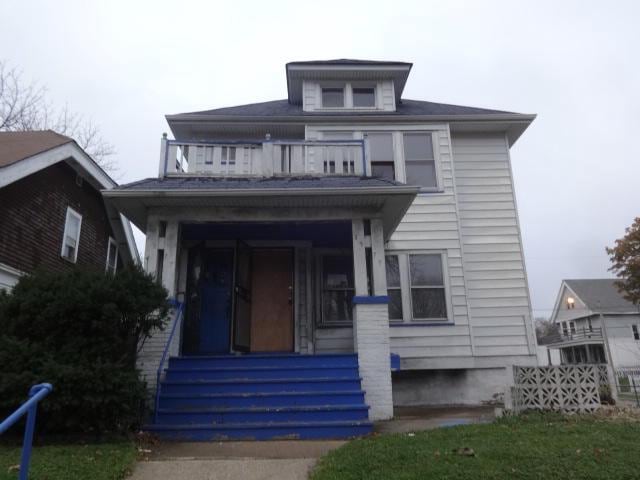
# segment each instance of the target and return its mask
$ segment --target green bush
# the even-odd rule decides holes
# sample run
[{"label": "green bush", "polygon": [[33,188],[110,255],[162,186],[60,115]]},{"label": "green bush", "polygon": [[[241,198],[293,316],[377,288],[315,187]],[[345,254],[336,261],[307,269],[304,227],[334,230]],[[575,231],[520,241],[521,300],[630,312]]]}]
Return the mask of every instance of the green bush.
[{"label": "green bush", "polygon": [[54,390],[38,408],[38,429],[60,433],[90,433],[123,432],[135,427],[141,421],[146,395],[146,388],[135,367],[137,349],[155,328],[164,328],[169,309],[166,290],[136,266],[122,268],[114,277],[100,272],[77,270],[62,274],[39,273],[21,278],[11,293],[0,295],[0,419],[4,417],[24,401],[31,385],[43,382],[53,383]]}]

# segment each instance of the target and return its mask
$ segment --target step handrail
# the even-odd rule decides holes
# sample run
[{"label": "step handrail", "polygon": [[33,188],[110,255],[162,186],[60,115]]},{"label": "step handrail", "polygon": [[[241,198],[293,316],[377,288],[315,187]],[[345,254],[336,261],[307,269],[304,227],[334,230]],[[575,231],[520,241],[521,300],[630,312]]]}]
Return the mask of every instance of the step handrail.
[{"label": "step handrail", "polygon": [[19,476],[19,480],[27,480],[30,461],[36,420],[37,406],[38,402],[48,395],[53,389],[52,385],[48,383],[41,383],[31,387],[29,391],[29,399],[26,401],[0,424],[0,434],[4,433],[24,415],[27,414],[27,419],[24,433]]},{"label": "step handrail", "polygon": [[177,308],[174,321],[158,367],[156,381],[156,389],[154,411],[154,419],[157,423],[160,394],[160,382],[163,368],[178,325],[181,321],[183,317],[184,303],[174,299],[169,301],[173,306]]}]

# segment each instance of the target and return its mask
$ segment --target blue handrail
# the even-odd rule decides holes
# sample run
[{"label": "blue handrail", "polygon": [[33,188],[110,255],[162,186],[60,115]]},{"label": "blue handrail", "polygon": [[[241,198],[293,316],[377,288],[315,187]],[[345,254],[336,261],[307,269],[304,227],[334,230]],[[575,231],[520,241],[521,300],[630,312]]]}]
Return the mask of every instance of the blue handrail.
[{"label": "blue handrail", "polygon": [[53,388],[51,384],[47,383],[42,383],[31,387],[29,394],[30,398],[0,424],[0,434],[4,433],[26,413],[27,417],[23,442],[19,476],[19,480],[27,480],[30,461],[32,450],[33,437],[35,428],[37,403],[50,393]]},{"label": "blue handrail", "polygon": [[184,304],[176,300],[171,300],[172,305],[177,308],[174,322],[171,331],[164,349],[162,357],[157,370],[154,416],[154,419],[157,423],[160,392],[160,381],[163,367],[179,322],[181,321],[183,314]]}]

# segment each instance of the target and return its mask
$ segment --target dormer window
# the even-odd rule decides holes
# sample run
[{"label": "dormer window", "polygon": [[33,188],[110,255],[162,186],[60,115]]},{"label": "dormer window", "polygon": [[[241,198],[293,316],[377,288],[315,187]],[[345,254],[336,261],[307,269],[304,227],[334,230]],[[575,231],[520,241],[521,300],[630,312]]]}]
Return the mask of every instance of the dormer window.
[{"label": "dormer window", "polygon": [[322,104],[323,108],[340,108],[344,107],[344,87],[322,87]]},{"label": "dormer window", "polygon": [[376,107],[375,94],[375,87],[353,87],[352,91],[353,99],[353,107]]}]

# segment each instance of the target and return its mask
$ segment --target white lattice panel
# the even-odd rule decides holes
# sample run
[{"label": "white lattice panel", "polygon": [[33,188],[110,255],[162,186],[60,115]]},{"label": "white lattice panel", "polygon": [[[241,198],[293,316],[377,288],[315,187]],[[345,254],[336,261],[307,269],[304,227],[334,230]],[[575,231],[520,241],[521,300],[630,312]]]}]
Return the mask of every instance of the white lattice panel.
[{"label": "white lattice panel", "polygon": [[516,412],[527,410],[552,410],[567,413],[576,413],[593,412],[600,407],[599,387],[602,381],[607,382],[606,371],[606,365],[603,373],[600,366],[590,365],[576,365],[572,366],[524,367],[514,366],[514,405]]}]

